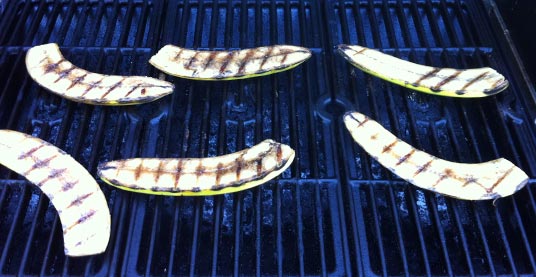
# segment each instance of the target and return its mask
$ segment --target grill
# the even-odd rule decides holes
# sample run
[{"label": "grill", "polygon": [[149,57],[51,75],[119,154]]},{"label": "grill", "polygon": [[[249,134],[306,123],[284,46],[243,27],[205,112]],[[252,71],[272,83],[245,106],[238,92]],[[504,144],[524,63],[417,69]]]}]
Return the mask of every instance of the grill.
[{"label": "grill", "polygon": [[[211,197],[161,197],[120,191],[100,183],[108,201],[112,218],[111,240],[105,254],[81,258],[65,258],[61,227],[56,211],[38,189],[13,172],[0,167],[0,275],[114,275],[309,276],[313,275],[450,276],[528,276],[536,273],[536,205],[534,179],[516,195],[495,201],[475,202],[457,200],[421,190],[402,181],[369,157],[351,138],[340,120],[344,111],[357,110],[373,117],[402,139],[436,156],[462,162],[481,162],[504,156],[525,170],[532,179],[536,171],[536,131],[533,125],[536,114],[536,95],[493,2],[460,0],[336,1],[137,1],[4,1],[0,25],[0,128],[19,130],[51,142],[72,155],[96,177],[96,165],[102,161],[133,157],[206,157],[234,152],[271,138],[294,147],[297,159],[281,177],[257,188],[234,194]],[[276,44],[302,45],[311,49],[314,57],[293,70],[266,77],[228,82],[203,82],[167,77],[177,87],[172,95],[152,103],[127,107],[100,107],[71,102],[47,92],[30,79],[24,65],[25,52],[30,46],[56,41],[67,58],[84,69],[108,74],[160,76],[146,61],[164,45],[169,43],[195,49],[237,49]],[[334,46],[342,43],[363,45],[425,65],[460,68],[491,66],[507,77],[511,85],[505,92],[485,99],[466,100],[437,97],[407,90],[356,70],[334,51]]]}]

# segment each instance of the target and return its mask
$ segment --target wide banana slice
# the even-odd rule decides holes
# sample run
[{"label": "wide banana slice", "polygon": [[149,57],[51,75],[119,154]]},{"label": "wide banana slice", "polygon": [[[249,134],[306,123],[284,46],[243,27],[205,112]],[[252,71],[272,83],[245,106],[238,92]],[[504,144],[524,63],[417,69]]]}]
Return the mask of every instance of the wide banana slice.
[{"label": "wide banana slice", "polygon": [[417,150],[410,145],[402,141],[385,129],[378,123],[357,112],[349,112],[344,115],[344,123],[355,141],[376,160],[395,174],[418,187],[461,199],[470,200],[477,200],[494,199],[511,195],[525,186],[529,177],[519,168],[506,159],[502,158],[482,163],[474,164],[456,163],[440,159],[424,152]]},{"label": "wide banana slice", "polygon": [[448,68],[439,68],[426,66],[413,63],[367,48],[357,45],[348,45],[340,44],[338,49],[345,59],[353,65],[366,72],[380,78],[408,88],[427,93],[443,96],[469,98],[484,97],[499,93],[508,87],[508,82],[503,75],[499,74],[493,69],[489,67],[463,70]]},{"label": "wide banana slice", "polygon": [[91,175],[79,163],[66,153],[53,145],[40,139],[19,132],[8,130],[0,130],[0,164],[20,174],[41,189],[50,200],[57,211],[62,225],[65,254],[69,256],[81,256],[92,255],[101,253],[106,249],[110,234],[110,214],[106,200],[99,186]]},{"label": "wide banana slice", "polygon": [[97,105],[129,105],[145,103],[156,100],[173,92],[174,87],[171,83],[150,77],[138,76],[127,76],[105,75],[89,72],[83,69],[77,67],[65,59],[61,53],[57,44],[51,43],[33,47],[28,50],[26,57],[26,67],[31,77],[42,86],[59,95],[73,101]]},{"label": "wide banana slice", "polygon": [[245,190],[264,183],[274,178],[286,170],[293,160],[295,153],[289,146],[270,140],[266,140],[250,148],[222,156],[206,158],[170,158],[166,159],[148,158],[137,158],[112,161],[101,164],[98,168],[98,174],[106,182],[121,189],[150,194],[177,196],[198,196],[222,194]]},{"label": "wide banana slice", "polygon": [[295,67],[311,57],[311,51],[306,48],[289,45],[281,45],[269,46],[233,51],[199,51],[186,49],[171,45],[166,45],[148,61],[154,66],[164,72],[171,75],[184,78],[203,80],[228,80],[241,79],[271,74],[290,69]]}]

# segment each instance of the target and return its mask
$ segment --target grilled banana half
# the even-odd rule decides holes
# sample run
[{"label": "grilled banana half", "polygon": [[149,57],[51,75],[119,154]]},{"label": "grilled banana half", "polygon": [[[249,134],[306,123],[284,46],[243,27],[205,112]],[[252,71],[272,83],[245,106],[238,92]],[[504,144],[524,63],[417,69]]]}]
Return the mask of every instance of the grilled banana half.
[{"label": "grilled banana half", "polygon": [[54,43],[50,43],[33,47],[28,50],[26,57],[26,67],[31,77],[42,86],[51,91],[61,96],[73,101],[96,105],[129,105],[145,103],[156,100],[173,92],[174,87],[171,83],[150,77],[138,76],[129,76],[105,75],[89,72],[83,69],[77,67],[65,59],[59,49],[58,45]]},{"label": "grilled banana half", "polygon": [[370,74],[393,83],[412,89],[423,92],[441,96],[468,98],[473,98],[484,97],[496,94],[504,90],[508,87],[508,82],[503,75],[488,67],[462,70],[449,68],[439,68],[426,66],[409,62],[371,49],[356,45],[346,45],[342,44],[337,47],[343,57],[356,67]]},{"label": "grilled banana half", "polygon": [[385,129],[378,123],[357,112],[352,112],[344,114],[344,123],[355,141],[378,162],[395,174],[418,187],[460,199],[471,200],[477,200],[494,199],[511,195],[525,186],[529,177],[519,168],[506,159],[502,158],[482,163],[474,164],[456,163],[440,159],[422,151],[417,150],[410,145],[402,141]]},{"label": "grilled banana half", "polygon": [[0,164],[1,164],[23,176],[38,187],[50,200],[57,211],[62,225],[65,254],[69,256],[81,256],[92,255],[101,253],[106,249],[110,234],[110,214],[106,200],[97,183],[84,167],[66,153],[49,143],[39,139],[19,132],[8,130],[0,130]]},{"label": "grilled banana half", "polygon": [[200,196],[221,194],[235,192],[251,188],[264,183],[274,178],[286,170],[293,161],[295,153],[293,149],[286,145],[278,143],[272,140],[266,140],[250,148],[222,156],[206,158],[178,158],[173,159],[139,158],[112,161],[101,164],[98,168],[98,174],[106,182],[121,189],[142,193],[175,196]]},{"label": "grilled banana half", "polygon": [[199,51],[186,49],[171,45],[166,45],[155,55],[148,61],[155,67],[168,74],[179,77],[191,79],[206,80],[230,80],[241,79],[272,74],[293,68],[300,64],[311,57],[311,51],[306,48],[288,45],[279,45],[232,51]]}]

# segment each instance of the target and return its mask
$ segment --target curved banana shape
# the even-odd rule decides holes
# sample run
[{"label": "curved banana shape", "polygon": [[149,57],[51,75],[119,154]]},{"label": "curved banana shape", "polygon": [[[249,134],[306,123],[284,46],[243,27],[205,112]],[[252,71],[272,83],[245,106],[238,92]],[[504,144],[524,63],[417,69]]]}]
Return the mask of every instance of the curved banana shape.
[{"label": "curved banana shape", "polygon": [[171,83],[154,78],[139,76],[129,76],[105,75],[89,72],[83,69],[78,68],[64,58],[59,49],[58,45],[54,43],[50,43],[33,47],[28,50],[26,57],[26,67],[31,77],[42,86],[59,95],[73,101],[97,105],[129,105],[145,103],[156,100],[173,92],[174,87]]},{"label": "curved banana shape", "polygon": [[412,89],[423,92],[441,96],[468,98],[484,97],[496,94],[504,90],[508,87],[508,82],[503,75],[499,74],[493,69],[488,67],[472,69],[461,70],[449,68],[438,68],[421,65],[413,63],[367,48],[357,45],[346,45],[342,44],[337,47],[342,56],[356,67],[370,74],[393,83]]},{"label": "curved banana shape", "polygon": [[232,51],[199,51],[186,49],[171,45],[166,45],[148,61],[154,66],[165,73],[175,76],[189,79],[206,80],[229,80],[242,79],[272,74],[293,68],[300,64],[311,57],[311,51],[306,48],[288,45],[279,45],[262,47]]},{"label": "curved banana shape", "polygon": [[271,140],[266,140],[250,148],[222,156],[206,158],[171,158],[167,159],[145,158],[137,158],[107,162],[99,165],[98,170],[99,176],[106,182],[121,189],[142,193],[175,196],[200,196],[221,194],[235,192],[251,188],[264,183],[274,178],[286,170],[293,161],[295,154],[294,150],[288,146]]},{"label": "curved banana shape", "polygon": [[402,141],[385,129],[378,123],[357,112],[349,112],[344,115],[344,123],[355,141],[378,162],[395,174],[418,187],[461,199],[470,200],[477,200],[494,199],[511,195],[525,186],[528,181],[528,176],[520,169],[504,158],[494,160],[483,163],[473,164],[456,163],[440,159],[422,151],[417,150],[410,145]]},{"label": "curved banana shape", "polygon": [[63,230],[64,248],[65,254],[69,256],[81,256],[92,255],[101,253],[106,249],[110,234],[110,214],[106,200],[99,186],[90,174],[79,163],[66,153],[53,145],[40,139],[19,132],[8,130],[0,130],[0,164],[1,164],[23,176],[42,190],[45,195],[49,198],[59,215]]}]

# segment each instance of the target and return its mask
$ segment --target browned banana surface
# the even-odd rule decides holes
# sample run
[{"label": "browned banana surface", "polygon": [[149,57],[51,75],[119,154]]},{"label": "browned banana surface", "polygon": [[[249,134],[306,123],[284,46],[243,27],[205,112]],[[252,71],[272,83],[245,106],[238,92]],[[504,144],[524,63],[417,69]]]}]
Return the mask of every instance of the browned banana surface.
[{"label": "browned banana surface", "polygon": [[106,200],[99,186],[87,170],[69,155],[53,145],[40,139],[19,132],[8,130],[0,130],[0,164],[1,164],[23,176],[38,187],[50,200],[57,211],[62,225],[65,254],[69,256],[83,256],[101,253],[106,249],[110,234],[110,214]]},{"label": "browned banana surface", "polygon": [[228,80],[241,79],[271,74],[290,69],[300,64],[311,57],[311,51],[303,47],[288,45],[278,45],[231,51],[199,51],[186,49],[171,45],[166,45],[155,55],[149,61],[152,65],[166,73],[174,76],[191,79],[210,80]]},{"label": "browned banana surface", "polygon": [[205,158],[180,158],[176,159],[138,158],[112,161],[101,164],[98,168],[98,174],[106,182],[121,189],[142,193],[178,196],[196,196],[222,194],[244,190],[264,183],[274,178],[286,170],[293,160],[295,154],[293,149],[286,145],[270,140],[266,140],[248,149],[221,156]]},{"label": "browned banana surface", "polygon": [[357,112],[349,112],[344,115],[344,123],[355,141],[368,153],[382,165],[398,176],[419,187],[461,199],[474,200],[494,199],[511,195],[526,185],[528,177],[522,170],[507,160],[502,158],[482,163],[471,164],[446,161],[419,150],[402,141],[384,128],[377,122]]},{"label": "browned banana surface", "polygon": [[97,105],[128,105],[139,104],[154,101],[173,92],[174,87],[171,83],[150,77],[138,76],[129,76],[107,75],[93,73],[77,67],[63,57],[57,44],[51,43],[33,47],[28,50],[26,57],[26,63],[27,69],[31,77],[39,84],[49,90],[61,96],[74,101]]}]

